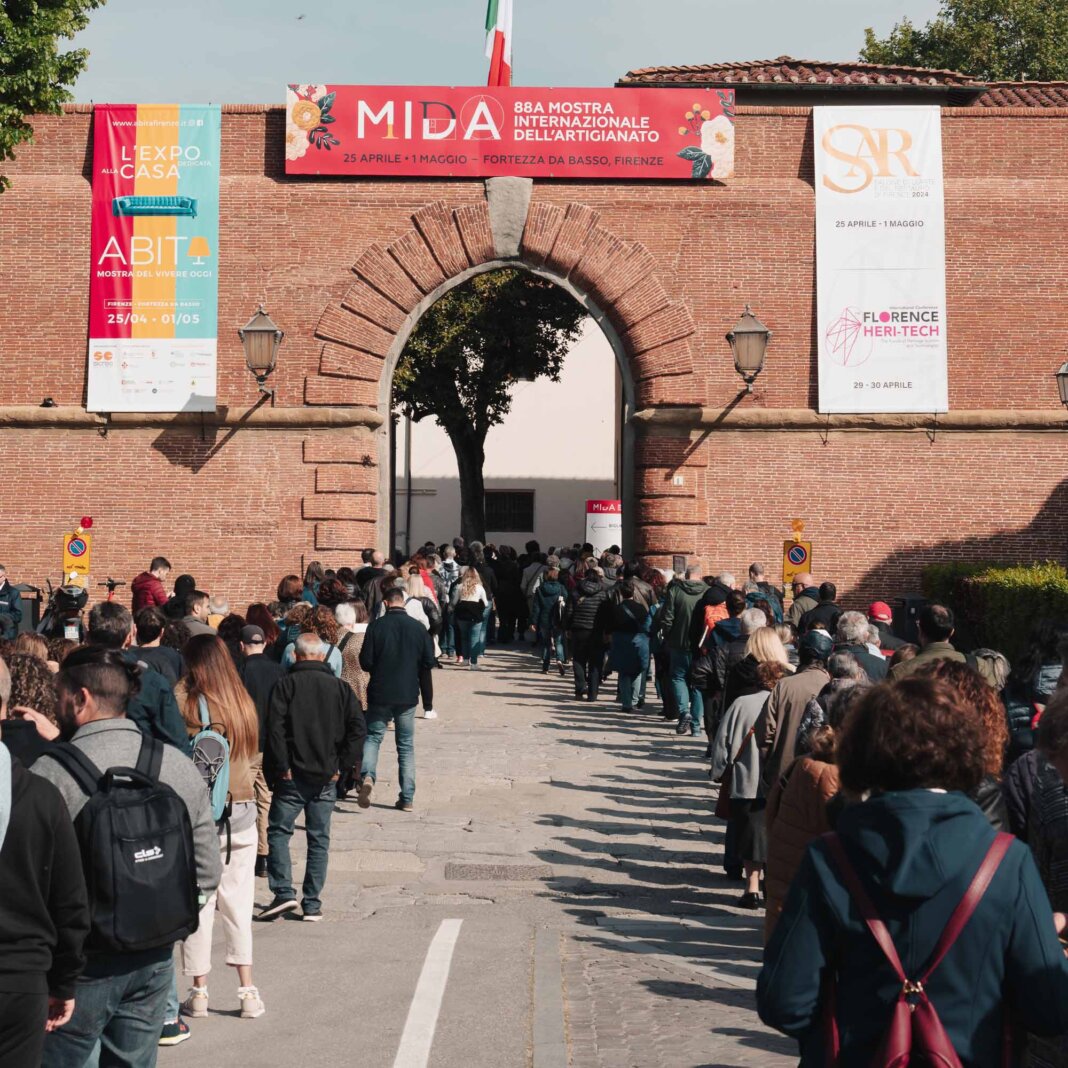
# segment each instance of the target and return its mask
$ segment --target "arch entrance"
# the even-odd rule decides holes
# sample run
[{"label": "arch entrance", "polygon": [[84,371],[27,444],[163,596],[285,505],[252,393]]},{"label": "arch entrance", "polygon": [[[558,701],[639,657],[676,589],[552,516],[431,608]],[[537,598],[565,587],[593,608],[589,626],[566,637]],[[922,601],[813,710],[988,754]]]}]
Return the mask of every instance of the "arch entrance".
[{"label": "arch entrance", "polygon": [[[359,499],[329,508],[313,506],[312,515],[333,515],[326,544],[316,534],[317,549],[357,550],[369,544],[390,545],[392,443],[390,437],[393,374],[409,336],[426,310],[447,292],[479,274],[503,268],[524,269],[563,288],[589,313],[610,343],[620,375],[622,401],[618,485],[623,508],[624,553],[642,553],[641,528],[648,522],[646,498],[638,477],[640,444],[634,414],[640,408],[664,402],[664,379],[671,380],[666,395],[683,398],[693,367],[691,341],[695,326],[686,306],[669,298],[651,254],[641,243],[623,240],[602,224],[600,213],[582,204],[531,203],[532,182],[525,179],[490,179],[482,202],[451,208],[441,200],[412,214],[413,228],[387,245],[370,245],[354,264],[355,283],[341,299],[327,306],[314,333],[320,344],[318,373],[305,380],[306,403],[367,408],[368,439],[359,460],[363,471],[344,483]],[[317,471],[316,490],[323,484],[336,492],[337,477],[320,479]]]},{"label": "arch entrance", "polygon": [[566,278],[550,270],[515,259],[490,261],[471,268],[448,280],[425,297],[407,317],[387,355],[380,385],[378,409],[386,418],[376,432],[379,473],[379,543],[393,545],[392,533],[396,528],[396,521],[391,522],[391,510],[394,506],[396,475],[393,466],[395,451],[391,435],[391,424],[393,376],[409,336],[425,312],[446,293],[478,275],[501,269],[522,269],[551,282],[563,289],[584,308],[600,329],[611,346],[619,376],[622,405],[619,413],[618,455],[615,459],[617,487],[623,508],[623,550],[628,556],[633,550],[634,486],[635,387],[622,339],[611,321],[595,302]]}]

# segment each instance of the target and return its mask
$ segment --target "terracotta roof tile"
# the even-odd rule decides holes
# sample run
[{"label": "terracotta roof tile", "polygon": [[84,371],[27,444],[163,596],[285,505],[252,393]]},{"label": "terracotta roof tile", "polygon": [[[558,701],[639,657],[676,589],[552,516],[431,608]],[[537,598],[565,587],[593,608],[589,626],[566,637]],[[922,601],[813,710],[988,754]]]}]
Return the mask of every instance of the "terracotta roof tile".
[{"label": "terracotta roof tile", "polygon": [[989,108],[1008,107],[1068,107],[1068,82],[981,82],[957,71],[855,62],[838,63],[781,56],[772,60],[648,67],[631,70],[616,83],[620,86],[666,85],[766,86],[781,85],[850,87],[855,86],[905,87],[950,90],[950,98],[963,105]]},{"label": "terracotta roof tile", "polygon": [[970,87],[980,84],[968,76],[955,71],[853,62],[843,63],[796,59],[787,55],[771,60],[640,68],[628,72],[617,84],[623,86],[630,85],[675,83],[698,84],[734,84],[780,82],[838,85],[870,85],[953,86]]},{"label": "terracotta roof tile", "polygon": [[1037,108],[1068,107],[1068,82],[988,82],[985,90],[974,102],[973,106],[986,107],[1033,107]]}]

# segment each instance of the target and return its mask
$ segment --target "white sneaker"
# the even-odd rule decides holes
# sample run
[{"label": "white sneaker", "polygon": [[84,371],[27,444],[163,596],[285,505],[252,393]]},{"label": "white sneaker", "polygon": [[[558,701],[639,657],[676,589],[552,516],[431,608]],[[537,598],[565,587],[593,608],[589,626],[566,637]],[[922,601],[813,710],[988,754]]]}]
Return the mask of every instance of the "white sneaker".
[{"label": "white sneaker", "polygon": [[428,709],[424,711],[423,719],[434,719],[438,718],[438,713],[432,709]]},{"label": "white sneaker", "polygon": [[253,986],[239,988],[238,995],[241,1005],[241,1010],[240,1014],[242,1019],[253,1019],[263,1015],[266,1009],[257,988]]},{"label": "white sneaker", "polygon": [[203,1018],[208,1016],[208,1007],[209,1001],[207,988],[191,987],[185,1000],[181,1003],[180,1010],[182,1015],[192,1018]]}]

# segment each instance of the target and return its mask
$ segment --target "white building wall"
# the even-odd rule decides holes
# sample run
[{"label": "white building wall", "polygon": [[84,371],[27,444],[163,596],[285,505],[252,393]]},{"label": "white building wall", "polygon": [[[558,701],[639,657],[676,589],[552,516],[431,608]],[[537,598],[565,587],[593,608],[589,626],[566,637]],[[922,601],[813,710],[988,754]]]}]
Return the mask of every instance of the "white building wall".
[{"label": "white building wall", "polygon": [[[564,360],[560,381],[519,382],[514,388],[512,408],[504,423],[489,430],[484,471],[486,490],[534,490],[534,530],[521,532],[486,531],[488,540],[520,547],[527,539],[536,538],[544,546],[585,540],[585,500],[617,498],[616,476],[619,401],[618,374],[610,342],[592,319],[586,319],[581,335]],[[439,544],[459,534],[460,498],[457,463],[450,440],[436,420],[426,419],[412,425],[412,548],[430,539]],[[397,425],[395,527],[395,544],[405,548],[406,503],[405,422],[402,418]]]}]

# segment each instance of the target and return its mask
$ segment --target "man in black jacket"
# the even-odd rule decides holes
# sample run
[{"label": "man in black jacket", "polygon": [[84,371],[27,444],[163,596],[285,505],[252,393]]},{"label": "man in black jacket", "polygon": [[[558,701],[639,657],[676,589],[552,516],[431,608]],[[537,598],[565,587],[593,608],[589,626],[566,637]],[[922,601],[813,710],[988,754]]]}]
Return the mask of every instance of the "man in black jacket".
[{"label": "man in black jacket", "polygon": [[0,638],[13,639],[16,635],[22,616],[21,596],[19,590],[14,587],[8,579],[4,566],[0,564]]},{"label": "man in black jacket", "polygon": [[870,624],[876,627],[879,632],[880,644],[884,656],[889,657],[895,651],[908,643],[892,633],[893,615],[890,606],[884,602],[878,601],[873,603],[868,607],[867,618]]},{"label": "man in black jacket", "polygon": [[322,917],[321,894],[327,873],[331,822],[339,774],[357,763],[367,728],[351,686],[336,677],[324,661],[328,649],[315,633],[299,635],[295,649],[295,664],[289,675],[275,684],[270,694],[264,760],[265,778],[273,790],[268,829],[268,880],[274,899],[256,918],[267,921],[298,908],[293,881],[289,844],[297,817],[303,813],[308,845],[301,904],[304,921],[317,921]]},{"label": "man in black jacket", "polygon": [[798,625],[799,632],[803,634],[810,630],[815,623],[822,623],[829,633],[834,633],[839,617],[842,613],[842,609],[836,604],[837,591],[834,583],[825,582],[820,585],[818,590],[819,602],[815,607],[806,612],[802,616]]},{"label": "man in black jacket", "polygon": [[586,574],[572,593],[567,621],[572,659],[576,700],[596,701],[603,672],[607,615],[611,607],[608,603],[608,592],[598,567],[587,568]]},{"label": "man in black jacket", "polygon": [[129,702],[125,715],[145,734],[177,748],[187,756],[191,751],[190,738],[175,699],[173,690],[163,675],[142,660],[140,656],[130,648],[134,635],[133,619],[129,609],[119,603],[103,601],[97,604],[90,610],[87,640],[88,644],[122,651],[125,661],[137,664],[141,670],[139,691]]},{"label": "man in black jacket", "polygon": [[258,625],[246,625],[241,632],[241,645],[242,657],[237,670],[256,708],[259,724],[259,752],[251,762],[257,811],[258,846],[255,873],[258,877],[266,876],[268,847],[267,830],[271,800],[271,794],[263,772],[263,754],[266,744],[267,722],[270,696],[276,683],[286,676],[285,669],[277,662],[265,655],[266,639],[264,631]]},{"label": "man in black jacket", "polygon": [[412,811],[415,786],[414,750],[414,716],[420,693],[419,682],[420,671],[432,668],[435,662],[433,643],[426,628],[405,611],[405,591],[397,586],[385,594],[385,614],[373,622],[366,633],[360,653],[360,667],[369,674],[367,729],[358,799],[360,808],[369,808],[371,792],[376,779],[379,750],[389,722],[394,721],[401,793],[395,805],[401,811]]},{"label": "man in black jacket", "polygon": [[862,666],[872,683],[878,683],[888,676],[888,662],[880,655],[872,654],[865,643],[869,624],[862,613],[853,611],[841,613],[835,632],[835,652],[849,652]]},{"label": "man in black jacket", "polygon": [[62,796],[53,784],[28,772],[0,743],[0,1065],[40,1065],[46,1033],[68,1023],[74,1011],[75,981],[84,968],[83,944],[89,930],[89,911],[79,845]]},{"label": "man in black jacket", "polygon": [[176,649],[162,645],[162,636],[168,620],[162,609],[155,606],[149,606],[139,610],[135,616],[135,626],[137,645],[130,647],[130,652],[134,654],[138,660],[161,674],[172,688],[177,685],[178,680],[184,676],[186,669],[183,655]]}]

